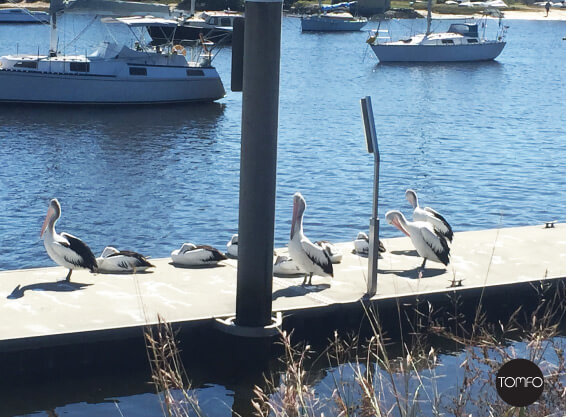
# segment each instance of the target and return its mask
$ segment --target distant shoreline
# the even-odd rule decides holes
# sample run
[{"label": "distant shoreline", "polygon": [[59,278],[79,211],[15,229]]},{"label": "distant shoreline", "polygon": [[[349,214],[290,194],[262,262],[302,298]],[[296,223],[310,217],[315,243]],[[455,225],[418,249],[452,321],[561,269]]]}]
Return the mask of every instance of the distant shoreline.
[{"label": "distant shoreline", "polygon": [[[504,19],[515,20],[537,20],[560,21],[566,21],[566,9],[556,9],[552,8],[548,14],[548,17],[545,17],[546,13],[544,7],[534,7],[524,11],[510,10],[508,11],[502,10],[504,14]],[[26,8],[35,11],[48,11],[49,7],[49,3],[45,2],[22,2],[18,3],[4,3],[0,4],[0,8]],[[447,14],[433,13],[432,15],[433,19],[453,19],[478,18],[482,16],[481,13],[461,15],[455,14]],[[426,17],[426,11],[422,10],[415,10],[420,14]]]},{"label": "distant shoreline", "polygon": [[[559,21],[566,21],[566,9],[551,9],[546,18],[546,12],[543,6],[542,8],[534,8],[524,11],[507,11],[503,10],[504,19],[513,20],[536,20]],[[453,19],[478,18],[484,16],[480,13],[469,15],[444,14],[432,13],[432,19]],[[416,11],[424,17],[426,17],[426,11],[420,10]]]}]

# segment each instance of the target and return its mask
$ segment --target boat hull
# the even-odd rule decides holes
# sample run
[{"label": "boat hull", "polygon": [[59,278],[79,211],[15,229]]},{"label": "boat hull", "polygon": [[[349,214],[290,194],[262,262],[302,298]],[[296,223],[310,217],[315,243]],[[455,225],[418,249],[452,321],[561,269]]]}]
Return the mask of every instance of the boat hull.
[{"label": "boat hull", "polygon": [[0,11],[0,24],[47,24],[51,21],[48,13],[44,12],[29,11],[22,9],[5,9]]},{"label": "boat hull", "polygon": [[506,42],[493,42],[484,42],[476,44],[460,45],[432,45],[374,44],[370,46],[380,62],[460,62],[483,61],[494,60],[502,51]]},{"label": "boat hull", "polygon": [[345,31],[359,31],[367,24],[367,20],[342,20],[334,18],[315,17],[301,18],[301,25],[302,31],[326,31],[331,32],[338,31],[336,32]]},{"label": "boat hull", "polygon": [[211,102],[224,97],[225,91],[219,76],[214,68],[202,68],[205,76],[182,79],[135,79],[131,77],[122,77],[107,75],[82,75],[9,70],[0,68],[0,102],[25,103],[78,104],[148,104],[194,102]]}]

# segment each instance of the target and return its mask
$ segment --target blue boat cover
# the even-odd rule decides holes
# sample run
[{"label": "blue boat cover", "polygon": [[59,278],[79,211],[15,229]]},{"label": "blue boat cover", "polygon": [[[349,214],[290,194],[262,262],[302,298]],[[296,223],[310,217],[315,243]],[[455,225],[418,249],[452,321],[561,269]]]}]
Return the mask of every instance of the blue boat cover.
[{"label": "blue boat cover", "polygon": [[328,5],[323,5],[321,6],[321,10],[325,12],[346,8],[349,9],[356,4],[357,4],[357,1],[352,1],[350,2],[344,2],[336,4]]}]

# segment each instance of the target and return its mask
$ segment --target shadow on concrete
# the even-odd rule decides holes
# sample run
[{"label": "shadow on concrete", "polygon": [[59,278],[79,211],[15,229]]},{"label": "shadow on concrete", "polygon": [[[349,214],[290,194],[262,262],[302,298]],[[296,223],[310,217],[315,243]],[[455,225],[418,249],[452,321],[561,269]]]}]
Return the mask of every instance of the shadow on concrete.
[{"label": "shadow on concrete", "polygon": [[94,284],[89,284],[74,282],[61,281],[57,282],[52,282],[38,283],[22,286],[18,285],[6,299],[18,299],[24,296],[25,291],[41,291],[64,292],[69,292],[74,291],[81,290],[88,286],[92,285]]},{"label": "shadow on concrete", "polygon": [[413,269],[405,270],[384,270],[378,269],[378,274],[394,274],[403,277],[413,279],[426,278],[430,278],[439,276],[445,273],[446,271],[445,269],[429,268],[425,268],[425,270],[422,270],[422,275],[419,277],[421,270],[420,266]]},{"label": "shadow on concrete", "polygon": [[305,286],[299,285],[291,286],[283,289],[277,290],[273,292],[272,299],[274,300],[280,297],[294,297],[308,295],[306,294],[319,292],[324,290],[330,288],[330,284],[320,284],[318,285]]}]

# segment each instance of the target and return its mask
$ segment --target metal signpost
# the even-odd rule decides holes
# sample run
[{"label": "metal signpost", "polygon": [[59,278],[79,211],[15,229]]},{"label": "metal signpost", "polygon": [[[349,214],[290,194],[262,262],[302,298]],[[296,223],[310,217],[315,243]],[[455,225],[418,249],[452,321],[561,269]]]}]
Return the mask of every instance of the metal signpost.
[{"label": "metal signpost", "polygon": [[379,228],[378,209],[379,187],[379,173],[380,157],[371,101],[371,97],[367,96],[360,100],[367,147],[368,152],[374,154],[374,186],[372,215],[370,219],[369,238],[368,267],[367,296],[371,297],[376,294],[377,290],[378,251],[379,245]]}]

